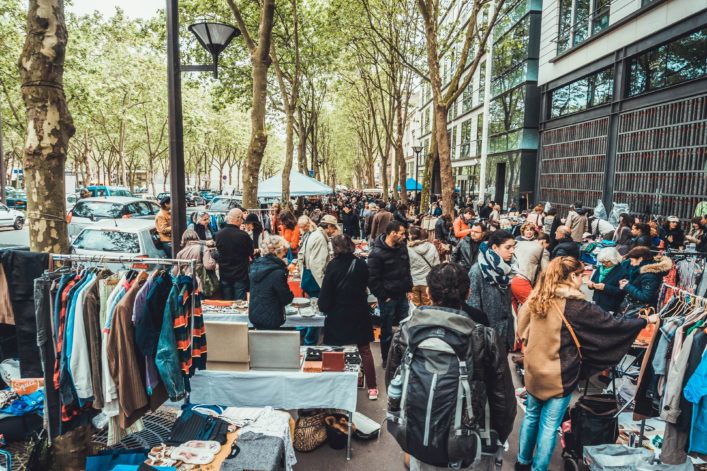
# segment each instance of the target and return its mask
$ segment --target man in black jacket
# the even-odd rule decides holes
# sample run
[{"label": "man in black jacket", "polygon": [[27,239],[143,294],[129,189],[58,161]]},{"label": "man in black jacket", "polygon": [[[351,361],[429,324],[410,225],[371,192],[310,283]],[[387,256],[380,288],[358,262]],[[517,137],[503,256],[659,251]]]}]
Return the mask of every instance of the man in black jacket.
[{"label": "man in black jacket", "polygon": [[352,239],[356,239],[360,238],[360,232],[359,219],[356,211],[353,210],[351,206],[347,204],[343,208],[342,216],[341,218],[343,226],[343,233],[350,236]]},{"label": "man in black jacket", "polygon": [[556,244],[554,249],[552,250],[550,260],[562,256],[571,256],[578,260],[580,257],[579,245],[571,238],[571,229],[566,226],[559,226],[555,234]]},{"label": "man in black jacket", "polygon": [[392,336],[392,327],[408,315],[409,303],[409,298],[413,285],[407,248],[405,241],[406,232],[404,227],[400,221],[394,220],[388,223],[385,232],[376,239],[368,258],[369,282],[369,287],[373,295],[377,298],[381,316],[381,334],[380,338],[382,359],[385,366]]},{"label": "man in black jacket", "polygon": [[459,264],[466,269],[467,273],[476,262],[481,244],[486,238],[487,232],[485,224],[479,221],[472,224],[470,229],[470,233],[460,241],[460,242],[455,248],[452,255],[452,261]]},{"label": "man in black jacket", "polygon": [[243,212],[237,208],[229,211],[225,219],[226,223],[216,235],[216,245],[218,252],[220,283],[223,298],[227,300],[245,300],[248,289],[248,277],[249,263],[254,254],[253,242],[248,234],[239,228],[243,222]]}]

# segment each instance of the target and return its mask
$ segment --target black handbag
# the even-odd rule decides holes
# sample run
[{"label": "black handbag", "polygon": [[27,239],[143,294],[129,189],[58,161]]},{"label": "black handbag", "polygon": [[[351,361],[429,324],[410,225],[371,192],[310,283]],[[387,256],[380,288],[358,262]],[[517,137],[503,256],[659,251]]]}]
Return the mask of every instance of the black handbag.
[{"label": "black handbag", "polygon": [[565,447],[575,452],[578,456],[582,456],[583,447],[604,444],[614,444],[618,437],[618,419],[616,415],[619,409],[616,399],[613,394],[583,395],[572,408],[569,413],[571,424],[571,432],[564,434]]}]

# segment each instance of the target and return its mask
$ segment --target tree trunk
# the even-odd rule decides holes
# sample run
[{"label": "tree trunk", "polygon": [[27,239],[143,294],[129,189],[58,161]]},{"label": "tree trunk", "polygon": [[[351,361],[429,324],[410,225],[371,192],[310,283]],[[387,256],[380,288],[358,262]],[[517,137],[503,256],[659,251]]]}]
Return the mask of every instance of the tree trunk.
[{"label": "tree trunk", "polygon": [[454,212],[454,203],[453,198],[455,186],[452,171],[450,152],[450,145],[446,126],[447,122],[446,118],[448,110],[444,105],[437,105],[434,110],[436,115],[435,132],[437,143],[438,156],[440,164],[440,173],[442,192],[443,214],[453,216]]},{"label": "tree trunk", "polygon": [[286,152],[284,165],[282,175],[282,201],[283,207],[289,210],[292,210],[292,206],[290,202],[290,174],[292,170],[294,154],[294,109],[290,107],[287,111],[286,122]]},{"label": "tree trunk", "polygon": [[259,208],[257,196],[259,177],[259,173],[268,139],[265,122],[267,95],[267,73],[271,62],[269,52],[270,52],[275,4],[274,0],[263,0],[259,28],[259,41],[257,46],[251,53],[253,88],[251,119],[251,136],[244,169],[243,188],[243,203],[246,208]]},{"label": "tree trunk", "polygon": [[308,170],[306,167],[306,153],[307,135],[307,131],[306,126],[304,120],[304,114],[300,106],[298,112],[299,119],[298,126],[299,131],[298,154],[298,168],[301,173],[308,175]]},{"label": "tree trunk", "polygon": [[[420,204],[421,212],[425,212],[429,206],[433,181],[433,174],[434,164],[437,158],[437,152],[436,133],[432,133],[429,149],[425,159],[425,166],[423,172],[423,176],[421,200]],[[432,121],[432,129],[436,129],[436,118],[433,113]]]},{"label": "tree trunk", "polygon": [[25,180],[28,200],[27,217],[29,232],[30,250],[38,252],[63,253],[68,251],[64,173],[69,141],[75,132],[72,118],[67,106],[63,86],[64,59],[68,36],[65,24],[63,0],[29,0],[27,20],[27,34],[19,62],[19,66],[22,83],[22,93],[28,125],[24,150],[25,168]]}]

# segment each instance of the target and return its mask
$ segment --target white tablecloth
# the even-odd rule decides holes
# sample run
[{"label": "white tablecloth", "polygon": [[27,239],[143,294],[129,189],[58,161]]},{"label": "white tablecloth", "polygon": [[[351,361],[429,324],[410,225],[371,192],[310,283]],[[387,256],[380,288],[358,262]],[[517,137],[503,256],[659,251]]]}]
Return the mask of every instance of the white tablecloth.
[{"label": "white tablecloth", "polygon": [[[207,310],[203,310],[203,319],[207,322],[211,321],[224,322],[249,322],[247,313],[243,313],[242,311],[233,310],[230,312],[222,309],[217,312],[210,312]],[[285,324],[281,327],[291,328],[300,327],[323,327],[324,325],[325,316],[321,315],[317,315],[308,317],[299,315],[287,315]]]},{"label": "white tablecloth", "polygon": [[190,402],[195,403],[228,406],[270,407],[288,410],[314,408],[336,408],[352,412],[356,412],[358,372],[339,372],[311,373],[279,371],[252,371],[242,372],[208,371],[197,371],[191,381]]}]

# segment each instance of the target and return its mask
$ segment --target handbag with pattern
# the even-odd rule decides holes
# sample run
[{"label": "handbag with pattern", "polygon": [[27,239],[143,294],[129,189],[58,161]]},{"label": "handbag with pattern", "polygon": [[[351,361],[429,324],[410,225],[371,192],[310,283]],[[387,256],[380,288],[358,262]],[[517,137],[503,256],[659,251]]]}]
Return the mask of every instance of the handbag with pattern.
[{"label": "handbag with pattern", "polygon": [[326,413],[322,410],[302,411],[299,412],[295,427],[293,445],[295,449],[300,452],[309,452],[314,450],[323,444],[327,441],[327,434],[325,420]]}]

